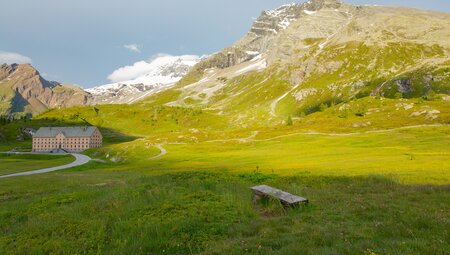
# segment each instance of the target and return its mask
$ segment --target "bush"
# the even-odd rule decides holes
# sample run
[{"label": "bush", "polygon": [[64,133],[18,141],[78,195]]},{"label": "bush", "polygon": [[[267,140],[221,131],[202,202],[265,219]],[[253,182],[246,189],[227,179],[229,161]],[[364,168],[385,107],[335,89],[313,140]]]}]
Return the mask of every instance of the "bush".
[{"label": "bush", "polygon": [[394,97],[395,99],[399,99],[403,98],[403,94],[399,92],[395,93]]},{"label": "bush", "polygon": [[319,108],[321,112],[325,111],[328,107],[328,105],[323,103],[319,106]]},{"label": "bush", "polygon": [[434,101],[434,100],[438,99],[438,96],[435,91],[431,90],[430,90],[425,94],[427,95],[423,96],[423,99],[430,101]]},{"label": "bush", "polygon": [[288,116],[287,122],[286,122],[288,126],[292,126],[293,125],[293,121],[291,116]]}]

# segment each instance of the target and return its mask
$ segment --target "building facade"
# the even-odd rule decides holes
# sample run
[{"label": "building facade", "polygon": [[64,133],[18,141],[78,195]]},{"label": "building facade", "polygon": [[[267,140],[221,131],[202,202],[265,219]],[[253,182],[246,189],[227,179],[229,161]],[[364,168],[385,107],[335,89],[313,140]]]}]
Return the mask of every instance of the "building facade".
[{"label": "building facade", "polygon": [[97,127],[89,126],[83,127],[41,127],[33,136],[33,143],[32,147],[33,152],[48,152],[57,151],[80,152],[90,148],[93,148],[102,146],[103,136]]}]

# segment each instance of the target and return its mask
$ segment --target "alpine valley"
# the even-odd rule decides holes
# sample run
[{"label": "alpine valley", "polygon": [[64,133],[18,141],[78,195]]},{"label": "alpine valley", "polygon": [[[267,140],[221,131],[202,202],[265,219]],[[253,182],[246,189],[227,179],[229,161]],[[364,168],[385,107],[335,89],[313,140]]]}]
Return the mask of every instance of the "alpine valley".
[{"label": "alpine valley", "polygon": [[[262,13],[254,22],[247,34],[228,47],[205,57],[160,55],[151,60],[134,63],[143,71],[132,79],[120,77],[126,66],[110,75],[112,83],[84,90],[78,87],[45,80],[30,64],[2,65],[0,69],[0,151],[31,151],[32,134],[39,127],[97,126],[103,136],[103,146],[81,152],[93,160],[83,165],[56,172],[9,178],[1,176],[65,164],[73,156],[0,154],[0,250],[0,254],[369,254],[447,254],[450,249],[449,203],[450,199],[450,13],[391,6],[355,6],[336,0],[310,0],[304,3],[291,3]],[[250,188],[263,184],[310,199],[308,205],[290,208],[274,197],[253,200]]]}]

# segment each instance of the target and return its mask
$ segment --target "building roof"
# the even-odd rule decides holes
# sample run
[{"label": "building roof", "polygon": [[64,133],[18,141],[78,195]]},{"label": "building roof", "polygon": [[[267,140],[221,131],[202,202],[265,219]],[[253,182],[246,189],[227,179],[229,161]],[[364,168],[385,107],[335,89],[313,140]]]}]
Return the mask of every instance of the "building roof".
[{"label": "building roof", "polygon": [[62,132],[66,137],[91,137],[97,128],[98,127],[90,126],[85,126],[81,127],[41,127],[36,133],[33,137],[34,138],[51,138],[55,137],[60,133]]}]

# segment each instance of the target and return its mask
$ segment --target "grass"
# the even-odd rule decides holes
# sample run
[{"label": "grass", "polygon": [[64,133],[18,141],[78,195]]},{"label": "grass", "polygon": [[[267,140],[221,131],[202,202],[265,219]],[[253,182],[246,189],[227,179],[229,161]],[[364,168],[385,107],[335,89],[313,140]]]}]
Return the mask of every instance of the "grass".
[{"label": "grass", "polygon": [[[268,134],[261,134],[261,140],[246,143],[234,142],[225,142],[165,145],[168,151],[167,155],[150,163],[150,169],[159,173],[178,171],[210,170],[212,171],[251,172],[257,169],[264,173],[285,176],[304,174],[311,176],[368,176],[373,174],[387,176],[401,183],[416,184],[443,184],[450,183],[450,154],[448,150],[449,146],[449,127],[430,127],[426,128],[400,130],[384,133],[373,133],[344,136],[314,135],[296,135],[270,140],[262,138]],[[425,138],[423,132],[428,134]]]},{"label": "grass", "polygon": [[[5,254],[131,254],[365,254],[372,251],[378,254],[446,254],[449,249],[449,233],[448,208],[446,203],[450,198],[450,186],[405,186],[383,177],[336,177],[299,175],[287,177],[259,174],[238,175],[225,172],[219,173],[195,172],[154,175],[147,175],[132,171],[113,171],[92,170],[96,165],[84,168],[48,175],[5,180],[0,191],[0,250]],[[285,211],[275,200],[265,204],[253,204],[249,187],[261,182],[310,198],[310,206]]]},{"label": "grass", "polygon": [[13,82],[9,81],[0,81],[0,115],[5,115],[10,113],[12,101],[14,97],[15,94],[13,88],[12,90]]},{"label": "grass", "polygon": [[0,154],[0,175],[5,175],[15,173],[28,171],[41,169],[56,166],[68,164],[73,161],[74,161],[74,157],[70,155],[59,156],[43,155],[27,155],[5,154]]},{"label": "grass", "polygon": [[[355,134],[344,136],[294,134],[286,137],[270,138],[303,130],[300,122],[293,126],[266,127],[252,140],[245,142],[234,140],[218,142],[205,142],[218,136],[200,129],[183,138],[172,132],[130,140],[109,138],[105,147],[86,151],[91,156],[107,159],[107,163],[92,162],[86,165],[53,173],[2,180],[0,187],[0,254],[263,254],[448,254],[449,247],[448,201],[450,197],[449,126],[392,130],[388,132]],[[310,206],[286,210],[276,201],[253,204],[249,188],[261,182],[310,199]],[[159,152],[153,145],[161,142],[169,153],[161,158],[148,160]],[[222,131],[224,137],[248,137],[252,132],[242,130],[232,135]],[[172,139],[184,142],[177,144],[165,144]],[[119,158],[116,163],[110,162],[114,158]]]}]

